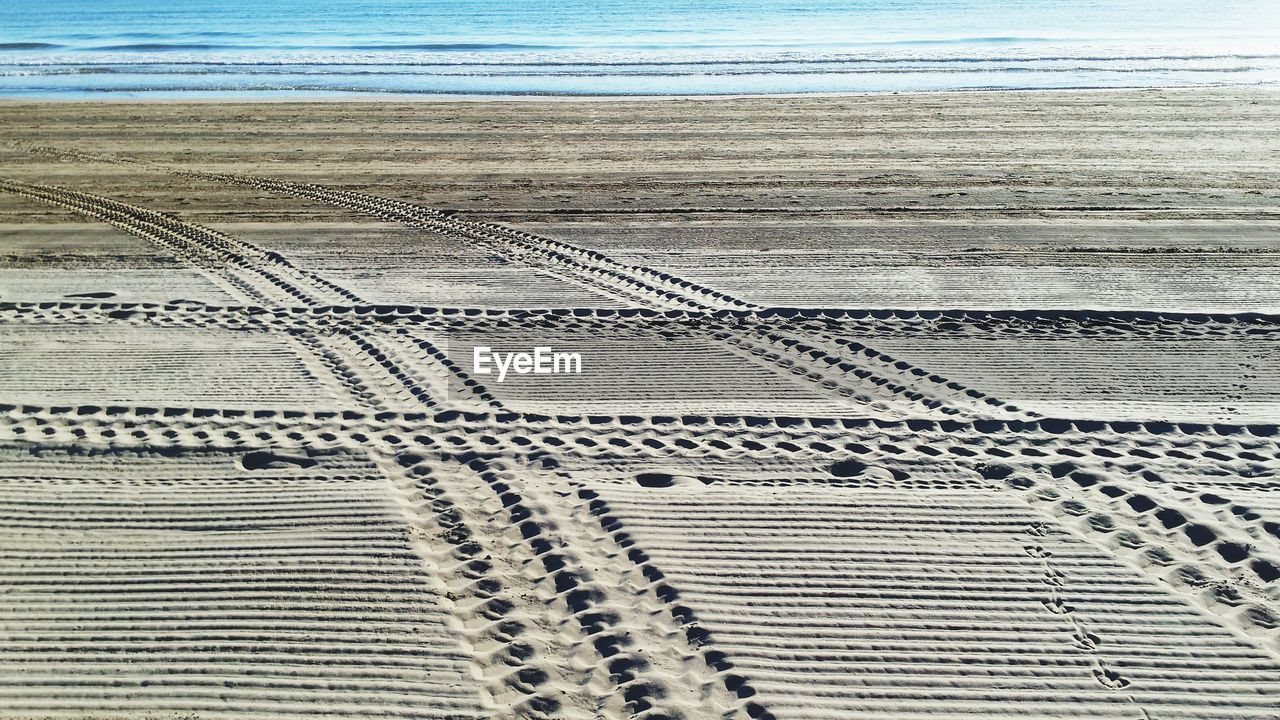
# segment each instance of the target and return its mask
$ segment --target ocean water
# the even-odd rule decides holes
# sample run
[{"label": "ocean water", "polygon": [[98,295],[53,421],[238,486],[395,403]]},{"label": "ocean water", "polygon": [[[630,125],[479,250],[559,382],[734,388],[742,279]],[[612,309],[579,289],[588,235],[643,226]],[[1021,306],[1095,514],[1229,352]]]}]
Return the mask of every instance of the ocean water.
[{"label": "ocean water", "polygon": [[698,0],[18,0],[0,1],[0,95],[45,97],[395,94],[438,95],[665,95],[1190,86],[1280,83],[1280,0]]}]

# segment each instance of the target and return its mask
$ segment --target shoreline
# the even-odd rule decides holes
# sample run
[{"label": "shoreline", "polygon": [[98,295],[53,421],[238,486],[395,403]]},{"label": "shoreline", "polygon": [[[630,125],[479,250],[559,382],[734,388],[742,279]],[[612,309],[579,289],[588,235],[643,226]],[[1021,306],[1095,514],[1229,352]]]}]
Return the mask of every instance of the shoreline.
[{"label": "shoreline", "polygon": [[[937,97],[949,95],[968,96],[987,94],[1004,96],[1028,94],[1115,93],[1187,93],[1232,90],[1280,94],[1280,83],[1256,84],[1220,84],[1188,86],[1076,87],[1050,88],[985,88],[930,90],[886,90],[851,92],[821,92],[645,95],[496,94],[314,92],[310,91],[234,91],[211,96],[206,95],[174,97],[167,91],[150,91],[134,94],[105,92],[89,97],[79,94],[65,96],[44,94],[25,96],[0,94],[0,105],[51,104],[266,104],[380,103],[431,104],[466,103],[616,103],[629,102],[769,100],[910,96]],[[171,91],[180,94],[191,91]]]}]

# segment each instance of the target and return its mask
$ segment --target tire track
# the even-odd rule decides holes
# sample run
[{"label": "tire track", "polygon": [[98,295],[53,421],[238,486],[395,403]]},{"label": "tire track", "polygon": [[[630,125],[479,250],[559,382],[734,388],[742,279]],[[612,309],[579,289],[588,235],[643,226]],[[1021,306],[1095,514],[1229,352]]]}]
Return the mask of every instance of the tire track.
[{"label": "tire track", "polygon": [[[935,459],[948,455],[971,463],[1006,462],[1022,454],[1044,464],[1075,463],[1085,456],[1140,458],[1143,467],[1176,469],[1191,458],[1206,475],[1270,477],[1280,470],[1280,433],[1274,425],[1196,427],[1154,423],[1063,421],[946,421],[778,417],[747,415],[695,416],[549,416],[526,413],[444,410],[433,413],[368,412],[296,409],[234,409],[116,405],[18,405],[0,402],[0,422],[16,440],[20,435],[69,437],[71,430],[100,432],[105,443],[130,440],[199,448],[218,442],[234,447],[239,437],[262,435],[262,439],[292,447],[334,447],[377,439],[393,449],[412,442],[447,453],[460,448],[525,457],[549,454],[591,462],[625,463],[638,457],[682,460],[788,458],[813,462],[849,459],[902,462],[909,449]],[[161,434],[177,429],[202,431],[202,436]],[[287,440],[284,431],[298,435]]]},{"label": "tire track", "polygon": [[469,244],[498,253],[509,259],[572,281],[628,303],[660,308],[745,309],[753,306],[722,293],[654,269],[618,263],[602,253],[492,223],[459,220],[446,212],[406,202],[307,183],[293,183],[269,178],[182,171],[171,171],[179,175],[246,186],[315,200],[394,222],[460,239]]},{"label": "tire track", "polygon": [[[673,308],[706,312],[721,310],[748,311],[763,309],[656,269],[620,264],[602,253],[492,223],[457,220],[444,212],[401,201],[303,183],[293,183],[262,177],[172,171],[187,176],[241,185],[304,197],[449,236],[456,237],[525,264],[565,277],[630,303],[662,309]],[[881,399],[910,406],[922,404],[928,414],[972,414],[976,406],[969,402],[956,403],[944,392],[929,397],[915,389],[868,374],[861,377],[854,371],[853,388],[841,387],[838,396],[865,396],[867,382],[887,388],[891,393]],[[842,357],[808,357],[804,354],[794,354],[790,361],[781,361],[770,353],[754,353],[780,371],[794,374],[827,392],[831,392],[830,366],[841,363]],[[802,343],[803,339],[786,332],[761,330],[743,335],[730,330],[718,335],[695,328],[695,332],[748,349],[758,341],[786,346]],[[993,400],[986,404],[1004,407],[1008,404]],[[978,417],[989,415],[978,405]],[[803,367],[807,372],[793,373],[795,367]]]},{"label": "tire track", "polygon": [[307,304],[314,305],[359,301],[356,296],[293,266],[279,254],[265,251],[207,228],[179,220],[171,216],[100,196],[57,187],[0,180],[0,190],[59,206],[104,221],[157,244],[201,270],[217,273],[227,283],[241,290],[241,294],[269,305]]},{"label": "tire track", "polygon": [[724,698],[708,691],[709,679],[701,676],[694,650],[684,645],[685,635],[671,619],[662,617],[650,603],[660,602],[660,595],[652,595],[652,580],[632,577],[628,562],[605,551],[605,535],[592,532],[561,509],[562,498],[573,498],[572,489],[544,474],[535,483],[524,483],[519,475],[528,475],[528,468],[517,474],[497,457],[468,453],[458,457],[501,501],[508,514],[508,525],[534,553],[557,602],[582,632],[578,648],[569,650],[574,657],[592,647],[597,657],[591,664],[591,683],[601,695],[608,693],[607,709],[645,720],[696,720],[707,717],[732,717],[732,710],[724,705]]},{"label": "tire track", "polygon": [[[296,268],[281,255],[171,216],[95,195],[55,187],[0,180],[0,190],[60,206],[114,225],[159,245],[250,301],[269,306],[303,305],[317,307],[360,301],[359,297],[312,272]],[[349,329],[338,335],[355,343],[359,349],[349,357],[366,357],[391,379],[384,382],[352,368],[351,361],[325,348],[326,341],[318,337],[300,338],[300,346],[318,351],[319,365],[329,369],[359,403],[381,408],[407,397],[426,407],[436,406],[439,401],[431,397],[365,333]],[[392,392],[390,399],[377,396],[379,392]],[[497,400],[489,397],[490,405],[497,405]]]},{"label": "tire track", "polygon": [[[1194,543],[1177,539],[1169,530],[1188,527],[1199,528],[1215,538],[1228,534],[1226,528],[1210,529],[1209,521],[1190,524],[1172,498],[1125,492],[1118,477],[1109,478],[1110,484],[1097,482],[1091,473],[1075,470],[1054,474],[1053,480],[1045,480],[1043,469],[1021,468],[1001,462],[978,467],[983,477],[1019,493],[1033,506],[1041,509],[1070,529],[1119,557],[1126,557],[1174,591],[1187,597],[1207,613],[1221,617],[1224,623],[1280,659],[1280,607],[1277,602],[1276,578],[1249,577],[1258,570],[1246,565],[1231,566]],[[1124,532],[1118,529],[1120,517],[1128,519]],[[1104,672],[1102,678],[1111,678],[1119,688],[1124,685]],[[1102,498],[1089,491],[1096,490]]]},{"label": "tire track", "polygon": [[407,202],[308,183],[295,183],[266,177],[178,170],[123,157],[12,144],[17,149],[47,156],[92,162],[133,165],[177,176],[238,185],[310,199],[409,226],[442,234],[499,254],[509,259],[628,303],[644,307],[710,309],[748,309],[756,307],[718,291],[696,284],[656,269],[619,263],[602,253],[493,223],[461,220],[447,212]]},{"label": "tire track", "polygon": [[[658,270],[616,262],[603,253],[491,223],[458,220],[445,212],[403,201],[305,183],[294,183],[271,178],[162,169],[170,174],[244,186],[306,198],[454,238],[593,289],[630,304],[662,309],[675,308],[701,311],[762,309],[719,292]],[[860,397],[892,414],[910,414],[912,407],[928,415],[941,414],[989,416],[988,408],[967,401],[957,402],[949,393],[926,393],[860,369],[843,373],[852,377],[832,378],[831,366],[848,360],[839,356],[814,358],[798,353],[785,362],[770,352],[752,352],[777,370],[793,375],[836,397]],[[791,333],[758,331],[744,335],[731,330],[718,335],[695,331],[750,350],[758,342],[786,346],[804,342]],[[989,405],[1005,406],[998,400]],[[805,368],[797,374],[793,368]]]},{"label": "tire track", "polygon": [[[703,313],[727,310],[760,312],[765,309],[652,268],[624,265],[602,253],[492,223],[462,220],[451,213],[402,201],[308,183],[296,183],[265,177],[178,170],[126,158],[46,148],[25,148],[37,153],[74,159],[134,165],[179,176],[233,184],[303,197],[456,238],[633,304],[662,309],[678,308]],[[751,329],[744,333],[735,328],[723,329],[712,338],[743,349],[778,373],[798,379],[835,399],[854,399],[884,416],[966,417],[973,418],[1036,417],[1038,413],[887,354],[859,342],[801,331],[797,328]],[[902,314],[921,318],[953,316],[958,313],[877,311],[875,315]],[[1035,310],[1009,313],[987,313],[991,317],[1032,318],[1040,316]],[[821,310],[792,310],[793,317],[804,318],[828,314]],[[1091,313],[1057,313],[1072,320]],[[1143,319],[1152,313],[1131,313],[1134,318]],[[808,351],[792,352],[796,345],[808,346]],[[693,332],[711,336],[698,327]],[[813,348],[815,339],[824,347]]]},{"label": "tire track", "polygon": [[[576,488],[577,504],[573,510],[587,523],[594,517],[604,535],[597,535],[597,541],[604,543],[613,542],[626,551],[627,558],[649,584],[649,591],[656,597],[672,620],[683,632],[691,650],[700,656],[706,667],[704,685],[721,684],[722,690],[707,688],[707,694],[722,694],[721,705],[731,705],[732,709],[721,713],[721,717],[729,717],[733,714],[745,715],[756,720],[775,720],[774,716],[755,698],[757,693],[745,678],[733,672],[734,664],[727,654],[716,646],[710,632],[703,627],[693,610],[679,602],[679,592],[665,581],[667,577],[652,563],[650,558],[625,531],[621,523],[610,514],[610,507],[595,490],[590,489],[580,483],[570,483]],[[631,663],[623,665],[624,679],[631,679]],[[736,703],[728,698],[737,698]]]},{"label": "tire track", "polygon": [[[537,622],[503,603],[504,589],[452,563],[445,583],[457,599],[478,587],[477,606],[455,599],[456,615],[471,619],[469,632],[481,657],[500,660],[501,668],[485,677],[497,708],[512,707],[513,717],[573,717],[558,708],[617,702],[625,712],[650,717],[697,718],[741,714],[766,719],[779,711],[763,696],[777,698],[787,676],[762,675],[757,652],[725,638],[705,623],[724,621],[720,612],[707,621],[696,607],[706,590],[686,598],[667,561],[655,561],[622,520],[575,481],[511,464],[523,457],[535,467],[552,459],[565,464],[585,436],[573,431],[598,427],[597,444],[619,438],[618,431],[636,426],[636,448],[666,462],[688,462],[646,442],[657,438],[651,422],[632,427],[612,419],[546,419],[558,430],[546,434],[510,413],[503,419],[477,414],[439,413],[434,417],[351,414],[335,425],[308,425],[308,418],[271,412],[246,424],[229,423],[205,412],[143,413],[156,429],[182,427],[184,415],[198,421],[173,442],[198,446],[227,432],[226,443],[239,443],[250,436],[259,445],[320,449],[327,433],[334,448],[371,449],[397,457],[409,480],[390,469],[411,513],[422,513],[432,534],[490,538],[506,533],[506,549],[483,556],[490,563],[500,556],[540,569],[533,581],[558,608],[561,602],[579,641],[550,630],[565,628],[549,616]],[[709,439],[756,436],[760,460],[788,454],[804,462],[821,461],[799,445],[825,443],[827,463],[854,456],[894,469],[885,488],[908,488],[915,466],[903,460],[927,447],[946,457],[948,450],[967,446],[981,453],[983,446],[964,441],[966,424],[916,421],[827,428],[813,420],[798,428],[776,420],[755,434],[745,422]],[[98,434],[47,433],[50,424],[32,426],[20,435],[46,443],[69,442],[148,445],[163,441],[149,434],[137,435],[134,422],[115,422]],[[1135,444],[1151,449],[1150,440],[1166,441],[1171,452],[1237,445],[1280,457],[1272,437],[1240,443],[1237,435],[1220,436],[1211,444],[1203,434],[1180,436],[1167,433],[1134,436]],[[582,652],[599,653],[600,674],[585,679],[526,649],[548,648],[546,657],[581,657]],[[1073,436],[1043,431],[1025,439],[1027,448],[1065,453],[1089,449]],[[1095,683],[1118,685],[1130,679],[1099,655]],[[127,418],[107,407],[48,414],[52,418]],[[1018,447],[999,441],[1006,423],[980,423],[992,432],[990,447],[1017,456]],[[1072,605],[1063,585],[1050,583],[1044,609]],[[499,624],[514,618],[546,631],[492,634]],[[495,422],[514,421],[509,436],[532,442],[526,445],[497,443]],[[1083,653],[1100,633],[1085,625],[1071,625]],[[721,481],[718,498],[738,503],[749,497]],[[459,475],[441,470],[449,461],[469,465],[472,472]],[[869,484],[874,476],[845,469],[837,476],[852,475],[852,482]],[[662,420],[681,429],[698,429],[697,420]],[[1052,581],[1061,570],[1055,565],[1040,573]],[[443,497],[450,500],[427,511],[423,504]],[[750,454],[737,456],[750,467],[759,467]],[[890,708],[889,694],[873,702]],[[1090,427],[1094,437],[1105,436],[1103,427]],[[550,712],[549,698],[565,704]],[[1208,454],[1206,464],[1228,461]],[[549,650],[565,641],[563,654]],[[426,487],[438,487],[443,494],[427,493]],[[461,524],[448,508],[462,512]]]},{"label": "tire track", "polygon": [[487,706],[495,718],[588,720],[594,702],[589,698],[582,670],[571,665],[562,632],[549,606],[534,596],[523,567],[534,560],[519,538],[510,539],[510,530],[493,507],[498,499],[465,467],[406,451],[380,460],[383,471],[401,492],[414,530],[430,536],[421,551],[441,571],[447,589],[446,600],[470,647],[476,674],[483,678],[488,691]]}]

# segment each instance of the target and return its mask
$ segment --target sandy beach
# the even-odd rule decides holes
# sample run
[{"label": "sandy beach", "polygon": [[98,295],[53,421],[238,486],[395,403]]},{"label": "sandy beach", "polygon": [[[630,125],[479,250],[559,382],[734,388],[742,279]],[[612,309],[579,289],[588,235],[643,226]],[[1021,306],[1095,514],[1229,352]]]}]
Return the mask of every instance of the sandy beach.
[{"label": "sandy beach", "polygon": [[[516,102],[0,102],[0,719],[23,718],[830,718],[1275,719],[1280,678],[1280,90],[1215,88]],[[472,364],[477,345],[510,352],[545,345],[581,354],[580,374],[484,374]]]}]

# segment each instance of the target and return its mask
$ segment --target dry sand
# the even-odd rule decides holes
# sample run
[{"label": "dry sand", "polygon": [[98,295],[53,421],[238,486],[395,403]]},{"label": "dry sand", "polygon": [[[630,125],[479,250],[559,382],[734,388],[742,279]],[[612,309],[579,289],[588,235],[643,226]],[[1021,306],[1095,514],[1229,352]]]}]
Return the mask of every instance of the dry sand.
[{"label": "dry sand", "polygon": [[[611,102],[0,104],[0,718],[406,718],[1001,718],[1280,718],[1280,109],[1280,92],[1220,89]],[[514,349],[549,343],[583,353],[583,375],[494,378],[471,372],[472,345]]]}]

